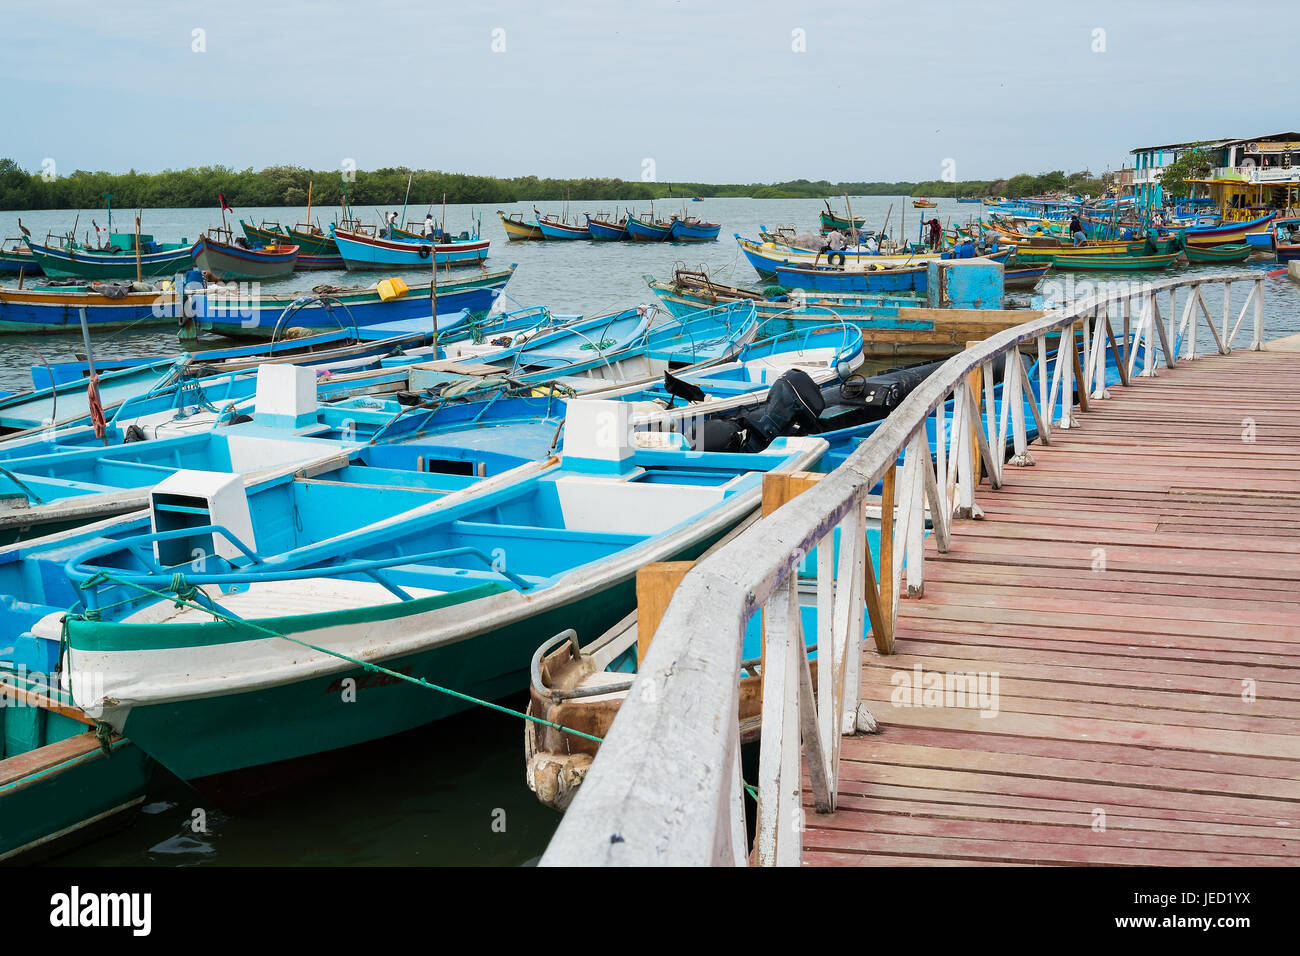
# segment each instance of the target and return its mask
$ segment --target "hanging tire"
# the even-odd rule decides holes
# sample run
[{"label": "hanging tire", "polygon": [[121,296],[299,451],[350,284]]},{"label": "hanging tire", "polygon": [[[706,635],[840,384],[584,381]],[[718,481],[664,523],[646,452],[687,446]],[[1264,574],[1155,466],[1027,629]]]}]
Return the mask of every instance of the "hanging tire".
[{"label": "hanging tire", "polygon": [[846,258],[844,253],[839,251],[827,252],[827,263],[832,266],[842,266],[845,264]]},{"label": "hanging tire", "polygon": [[421,245],[418,249],[419,255],[421,259],[429,259],[433,247],[426,245]]}]

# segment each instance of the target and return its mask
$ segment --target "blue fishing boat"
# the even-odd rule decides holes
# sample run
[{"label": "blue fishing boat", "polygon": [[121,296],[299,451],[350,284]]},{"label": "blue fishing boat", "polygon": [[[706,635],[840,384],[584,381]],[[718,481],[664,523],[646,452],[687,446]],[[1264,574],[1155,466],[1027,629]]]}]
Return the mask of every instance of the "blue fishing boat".
[{"label": "blue fishing boat", "polygon": [[191,246],[188,242],[169,244],[155,242],[151,236],[141,236],[137,250],[135,235],[113,233],[108,249],[93,249],[69,239],[60,240],[60,244],[38,243],[25,235],[24,241],[47,276],[85,278],[97,280],[163,276],[185,271],[192,265]]},{"label": "blue fishing boat", "polygon": [[446,354],[450,362],[413,366],[410,373],[412,390],[426,389],[442,383],[500,374],[515,382],[558,382],[571,389],[592,388],[594,383],[647,378],[673,367],[729,358],[756,336],[757,324],[752,303],[734,303],[701,311],[682,319],[671,318],[652,327],[657,310],[653,307],[640,306],[607,315],[590,317],[537,335],[505,348],[486,348],[468,343],[447,345]]},{"label": "blue fishing boat", "polygon": [[629,237],[626,218],[616,221],[611,218],[607,218],[598,213],[597,217],[586,216],[587,227],[590,239],[598,241],[627,241]]},{"label": "blue fishing boat", "polygon": [[538,215],[537,224],[545,240],[552,241],[561,241],[584,240],[590,239],[591,235],[586,224],[580,225],[571,224],[558,217],[550,217]]},{"label": "blue fishing boat", "polygon": [[[66,632],[68,674],[102,674],[103,691],[77,704],[186,780],[357,744],[439,720],[470,705],[428,684],[489,700],[523,690],[536,637],[580,622],[598,632],[622,618],[634,604],[634,573],[649,562],[695,558],[758,505],[763,474],[813,468],[826,446],[818,439],[780,439],[758,455],[709,454],[661,440],[642,448],[627,427],[627,405],[571,402],[567,410],[565,452],[422,502],[419,488],[388,491],[388,475],[282,477],[249,487],[180,471],[154,492],[149,513],[60,540],[57,548],[34,545],[0,566],[0,591],[18,596],[22,608],[0,608],[0,627],[57,659],[67,610],[80,603],[86,613],[70,615]],[[335,691],[373,666],[382,667],[385,687],[360,708]],[[410,484],[458,476],[408,475]],[[196,568],[195,548],[206,557]]]},{"label": "blue fishing boat", "polygon": [[926,292],[928,285],[928,263],[908,266],[887,264],[850,270],[830,267],[806,267],[779,265],[775,267],[775,277],[782,286],[836,294],[854,293],[858,294],[871,293]]},{"label": "blue fishing boat", "polygon": [[242,246],[229,240],[229,232],[216,231],[227,241],[210,236],[201,236],[192,248],[191,255],[196,266],[218,281],[273,278],[289,275],[293,272],[300,250],[297,245],[285,244]]},{"label": "blue fishing boat", "polygon": [[857,319],[896,314],[897,309],[926,305],[925,299],[917,294],[887,294],[823,293],[815,296],[775,288],[763,291],[756,291],[715,282],[702,272],[677,269],[671,282],[663,282],[650,275],[642,276],[649,287],[672,314],[681,316],[721,303],[745,300],[753,302],[760,322],[781,317],[834,318]]},{"label": "blue fishing boat", "polygon": [[129,821],[130,812],[144,802],[156,764],[130,742],[115,734],[101,734],[94,721],[77,708],[68,689],[62,688],[56,675],[15,656],[11,647],[0,648],[0,821],[0,864],[22,859],[26,864],[68,848],[71,844]]},{"label": "blue fishing boat", "polygon": [[332,225],[330,231],[348,270],[360,271],[402,269],[414,271],[427,270],[434,264],[448,266],[476,266],[488,257],[490,240],[473,236],[467,239],[441,242],[384,238]]},{"label": "blue fishing boat", "polygon": [[721,225],[716,223],[708,223],[694,217],[680,218],[675,217],[672,221],[669,234],[670,241],[677,242],[705,242],[716,241],[720,233]]},{"label": "blue fishing boat", "polygon": [[[466,311],[474,319],[487,315],[518,266],[512,264],[505,269],[472,273],[461,276],[439,276],[436,283],[391,283],[386,287],[338,289],[322,293],[231,290],[213,286],[194,294],[189,312],[191,328],[229,336],[265,338],[274,335],[277,325],[315,331],[362,327],[432,315],[431,292],[436,292],[437,314],[441,316]],[[288,321],[281,321],[292,306],[293,310]]]},{"label": "blue fishing boat", "polygon": [[158,326],[175,326],[179,295],[173,282],[165,280],[156,284],[128,282],[88,282],[84,284],[52,286],[38,281],[23,288],[0,287],[0,332],[45,333],[79,332],[81,328],[81,312],[85,312],[87,324],[94,330],[107,331]]},{"label": "blue fishing boat", "polygon": [[[372,335],[376,327],[337,329],[317,334],[245,345],[206,349],[186,353],[184,357],[192,365],[219,372],[250,368],[265,362],[311,359],[315,361],[325,361],[363,355],[382,355],[427,344],[432,340],[432,323],[414,321],[392,328],[392,335]],[[83,382],[90,375],[90,362],[80,360],[32,365],[31,374],[34,389],[43,389],[55,383]],[[95,368],[98,374],[147,366],[163,371],[172,360],[154,355],[95,359]]]},{"label": "blue fishing boat", "polygon": [[654,221],[652,212],[650,217],[639,217],[635,215],[628,215],[627,222],[628,239],[634,242],[664,242],[670,239],[672,226],[671,222]]},{"label": "blue fishing boat", "polygon": [[[885,254],[865,248],[847,249],[840,251],[816,251],[803,249],[772,241],[758,242],[733,234],[742,252],[760,276],[765,279],[776,279],[779,267],[817,268],[823,266],[835,267],[856,265],[888,267],[925,265],[931,259],[952,258],[953,252],[937,252],[916,248],[892,254]],[[994,243],[982,252],[987,258],[1005,262],[1016,252],[1015,247],[1008,243]],[[896,288],[845,290],[846,291],[899,291]]]},{"label": "blue fishing boat", "polygon": [[[863,359],[862,331],[844,323],[823,324],[801,321],[754,340],[729,357],[706,354],[697,363],[672,369],[660,368],[638,379],[595,382],[579,397],[621,401],[633,406],[631,425],[635,430],[681,432],[688,435],[705,420],[765,399],[773,384],[793,368],[817,386],[848,377]],[[561,377],[546,384],[521,382],[514,374],[507,377],[485,378],[454,391],[437,383],[432,390],[389,398],[377,396],[340,402],[333,412],[346,416],[362,410],[377,410],[392,416],[392,424],[371,436],[369,441],[405,441],[412,434],[424,441],[483,450],[489,447],[522,463],[539,459],[562,447],[562,424],[572,379]]]},{"label": "blue fishing boat", "polygon": [[0,245],[0,274],[21,274],[27,276],[38,276],[43,274],[43,270],[21,236],[5,238]]}]

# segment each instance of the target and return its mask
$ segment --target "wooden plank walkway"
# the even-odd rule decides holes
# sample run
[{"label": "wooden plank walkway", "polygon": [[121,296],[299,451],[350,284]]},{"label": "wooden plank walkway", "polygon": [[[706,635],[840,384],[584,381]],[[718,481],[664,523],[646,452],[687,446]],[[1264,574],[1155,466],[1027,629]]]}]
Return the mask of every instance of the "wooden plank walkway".
[{"label": "wooden plank walkway", "polygon": [[[1185,363],[1094,404],[1075,431],[1053,431],[1053,446],[1031,445],[1036,467],[1008,469],[1000,492],[982,485],[977,498],[987,518],[955,522],[951,551],[941,556],[928,541],[925,594],[901,601],[895,656],[864,653],[863,695],[882,732],[844,739],[837,813],[818,816],[807,803],[804,865],[1296,865],[1300,860],[1300,353],[1240,352]],[[997,706],[933,706],[903,706],[902,687],[956,672],[982,674]]]}]

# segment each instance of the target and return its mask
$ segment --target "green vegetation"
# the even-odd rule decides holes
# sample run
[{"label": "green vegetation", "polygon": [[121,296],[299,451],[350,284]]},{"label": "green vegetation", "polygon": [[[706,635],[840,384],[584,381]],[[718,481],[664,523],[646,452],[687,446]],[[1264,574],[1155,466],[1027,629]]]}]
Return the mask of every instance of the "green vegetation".
[{"label": "green vegetation", "polygon": [[[1068,174],[1059,171],[1036,176],[1021,174],[1008,180],[952,182],[840,182],[798,180],[772,184],[721,184],[645,182],[606,178],[542,179],[534,176],[499,178],[432,171],[415,171],[409,195],[415,207],[441,203],[444,192],[449,203],[500,205],[519,201],[614,200],[629,202],[688,197],[823,198],[844,195],[1022,196],[1057,190],[1095,195],[1102,191],[1102,182],[1087,172]],[[104,193],[113,193],[116,208],[195,208],[215,206],[220,192],[234,208],[306,205],[309,181],[314,205],[340,205],[344,182],[339,170],[313,171],[291,166],[273,166],[259,171],[210,166],[153,173],[116,173],[78,171],[46,181],[41,174],[27,172],[10,159],[0,159],[0,210],[102,208]],[[401,203],[412,171],[403,167],[356,172],[346,188],[351,201],[359,206]]]},{"label": "green vegetation", "polygon": [[1204,178],[1214,166],[1213,158],[1199,147],[1206,144],[1202,142],[1180,153],[1175,161],[1164,167],[1159,180],[1164,195],[1168,198],[1186,198],[1189,193],[1189,180]]}]

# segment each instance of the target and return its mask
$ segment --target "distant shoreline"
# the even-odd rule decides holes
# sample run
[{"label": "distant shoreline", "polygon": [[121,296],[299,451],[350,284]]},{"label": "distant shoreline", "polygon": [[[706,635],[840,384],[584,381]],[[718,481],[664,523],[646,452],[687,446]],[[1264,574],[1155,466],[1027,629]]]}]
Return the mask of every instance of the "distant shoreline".
[{"label": "distant shoreline", "polygon": [[115,208],[201,208],[216,205],[219,192],[232,207],[306,207],[310,185],[312,206],[340,206],[346,178],[347,196],[355,206],[392,205],[406,197],[409,182],[411,208],[425,209],[446,203],[487,206],[526,202],[625,202],[680,201],[694,198],[817,199],[850,196],[927,196],[941,198],[1035,195],[1056,190],[1098,195],[1105,184],[1088,173],[1023,174],[993,181],[838,182],[798,180],[769,184],[719,184],[645,181],[608,178],[548,179],[533,177],[501,178],[391,167],[372,171],[309,170],[284,166],[238,171],[220,166],[148,173],[73,172],[67,176],[25,171],[10,159],[0,159],[0,210],[14,212],[51,209],[88,210],[105,208],[104,193],[112,193]]}]

